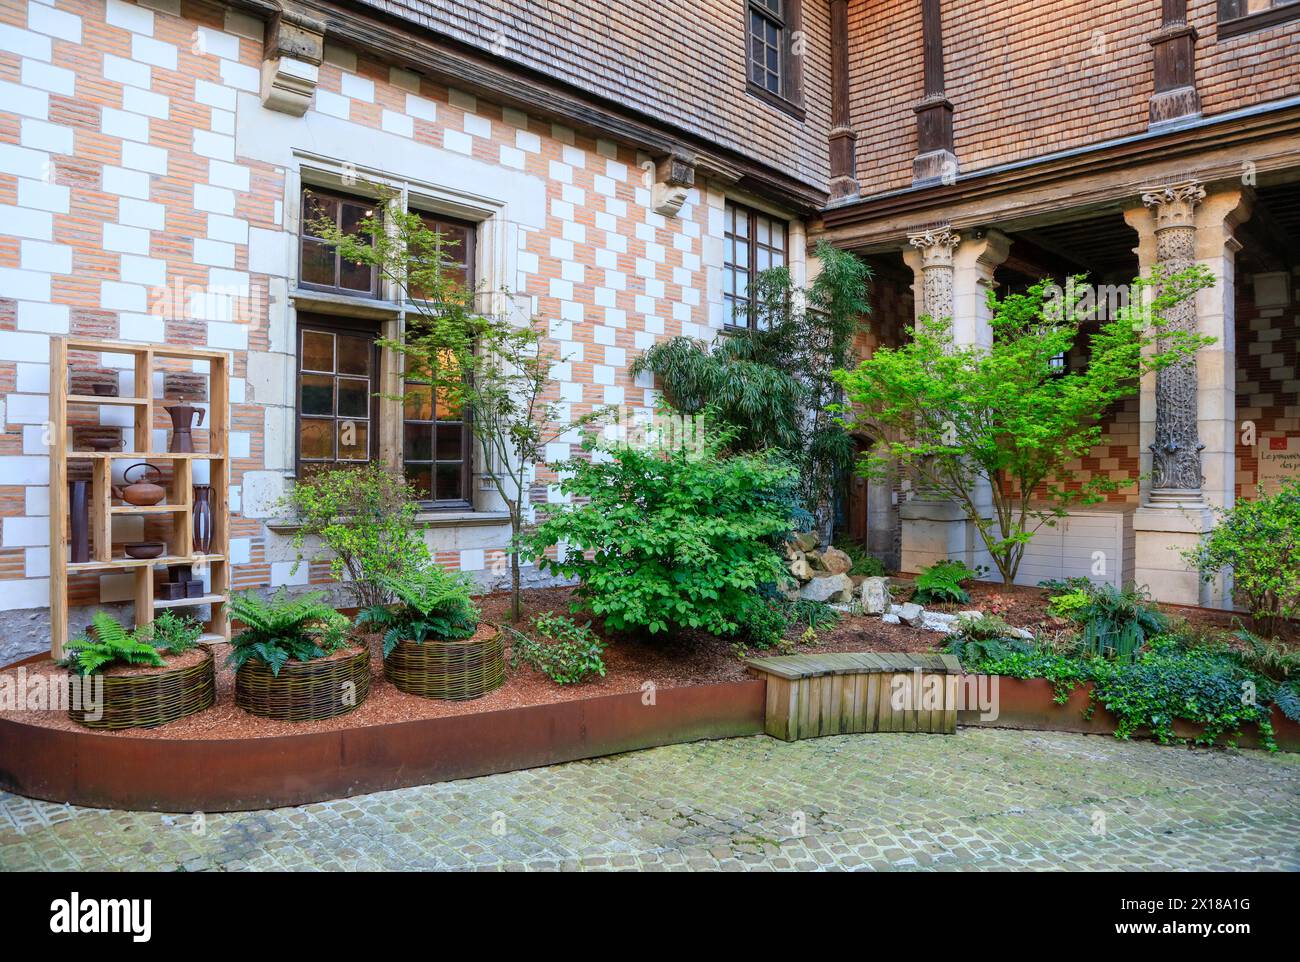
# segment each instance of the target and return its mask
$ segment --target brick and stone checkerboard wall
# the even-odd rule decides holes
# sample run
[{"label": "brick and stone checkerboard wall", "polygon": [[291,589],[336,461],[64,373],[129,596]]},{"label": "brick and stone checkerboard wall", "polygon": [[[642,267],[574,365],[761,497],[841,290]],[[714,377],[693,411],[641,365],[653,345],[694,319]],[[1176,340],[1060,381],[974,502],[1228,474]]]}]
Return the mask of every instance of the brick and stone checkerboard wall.
[{"label": "brick and stone checkerboard wall", "polygon": [[[48,337],[59,334],[204,346],[233,352],[231,550],[236,589],[326,582],[324,564],[295,566],[288,536],[267,527],[294,462],[294,340],[297,210],[301,187],[321,170],[369,173],[489,211],[479,229],[480,278],[513,291],[513,308],[546,319],[551,348],[570,359],[554,368],[554,396],[575,416],[597,405],[654,406],[652,384],[628,377],[630,361],[656,339],[678,334],[709,337],[723,323],[721,280],[724,191],[717,185],[699,181],[675,218],[654,213],[643,167],[651,159],[627,148],[495,104],[328,43],[313,106],[301,119],[264,108],[259,95],[263,24],[226,7],[197,0],[13,0],[0,10],[0,621],[28,640],[44,634],[40,612],[48,603],[48,458],[44,441],[49,377]],[[440,563],[490,576],[502,568],[508,529],[500,524],[431,528],[427,537]],[[129,598],[129,585],[118,575],[73,578],[74,605],[112,604]],[[803,226],[793,223],[790,254],[795,276],[802,277]],[[491,493],[475,479],[476,508],[493,509]],[[102,377],[120,376],[112,356],[102,358]],[[574,439],[566,439],[547,454],[566,457]],[[534,483],[542,501],[549,479],[543,470]]]},{"label": "brick and stone checkerboard wall", "polygon": [[[1292,438],[1300,436],[1300,333],[1300,310],[1293,301],[1290,307],[1256,308],[1251,300],[1249,286],[1244,284],[1236,299],[1237,337],[1236,371],[1237,391],[1236,497],[1251,497],[1258,482],[1258,450],[1272,438]],[[1246,422],[1253,422],[1256,445],[1244,444],[1247,437]]]}]

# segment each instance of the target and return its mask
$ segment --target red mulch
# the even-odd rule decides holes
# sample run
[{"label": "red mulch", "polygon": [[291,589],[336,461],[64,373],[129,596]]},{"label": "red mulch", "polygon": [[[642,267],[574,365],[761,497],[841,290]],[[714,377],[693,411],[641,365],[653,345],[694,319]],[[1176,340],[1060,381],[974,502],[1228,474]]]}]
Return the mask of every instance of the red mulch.
[{"label": "red mulch", "polygon": [[[233,672],[223,666],[229,647],[215,646],[218,702],[212,709],[159,728],[102,733],[103,737],[203,739],[250,738],[332,730],[506,709],[636,691],[648,680],[661,689],[743,680],[747,675],[728,642],[701,634],[663,640],[613,639],[605,652],[606,676],[582,684],[560,686],[528,667],[509,672],[504,686],[482,698],[465,703],[425,699],[398,691],[383,678],[381,647],[377,636],[368,637],[373,675],[369,698],[353,713],[321,722],[281,722],[250,715],[234,705]],[[934,650],[945,642],[945,636],[904,625],[885,625],[879,618],[843,615],[835,627],[821,631],[815,644],[797,646],[798,653],[853,651],[921,652]],[[971,590],[971,603],[955,606],[930,606],[953,611],[974,609],[997,614],[1015,626],[1059,631],[1065,624],[1045,614],[1046,594],[1039,588],[977,584]],[[546,611],[569,613],[570,588],[533,589],[524,594],[525,618]],[[63,712],[0,712],[45,727],[80,730]],[[1230,627],[1232,614],[1194,609],[1170,609],[1172,613],[1207,626]],[[485,621],[503,622],[508,619],[509,595],[497,594],[478,599]],[[53,668],[49,660],[27,665],[27,671]],[[894,592],[904,601],[907,590]]]}]

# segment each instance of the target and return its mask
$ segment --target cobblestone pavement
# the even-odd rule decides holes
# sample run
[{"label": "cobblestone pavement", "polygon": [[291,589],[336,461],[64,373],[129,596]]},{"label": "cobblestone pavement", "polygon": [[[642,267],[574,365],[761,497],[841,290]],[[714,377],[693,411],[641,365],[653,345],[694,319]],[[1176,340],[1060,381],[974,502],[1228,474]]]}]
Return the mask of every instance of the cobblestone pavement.
[{"label": "cobblestone pavement", "polygon": [[48,804],[0,793],[0,867],[7,869],[482,869],[531,870],[559,869],[750,870],[846,868],[891,869],[1300,869],[1300,756],[1163,747],[1084,735],[964,729],[956,737],[907,734],[842,736],[787,744],[763,736],[675,746],[590,761],[388,792],[289,809],[207,816],[198,832],[194,815],[140,814]]}]

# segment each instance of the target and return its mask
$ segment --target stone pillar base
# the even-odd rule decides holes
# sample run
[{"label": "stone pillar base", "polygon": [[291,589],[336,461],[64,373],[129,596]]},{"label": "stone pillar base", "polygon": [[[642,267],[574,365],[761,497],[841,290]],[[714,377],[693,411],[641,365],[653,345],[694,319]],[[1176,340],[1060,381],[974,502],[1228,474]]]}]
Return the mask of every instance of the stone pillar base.
[{"label": "stone pillar base", "polygon": [[1155,600],[1166,603],[1231,609],[1231,587],[1228,578],[1221,577],[1210,583],[1202,582],[1198,572],[1183,559],[1182,552],[1195,548],[1214,525],[1214,514],[1202,505],[1183,508],[1149,505],[1138,508],[1134,513],[1135,563],[1134,579],[1137,585],[1147,587]]}]

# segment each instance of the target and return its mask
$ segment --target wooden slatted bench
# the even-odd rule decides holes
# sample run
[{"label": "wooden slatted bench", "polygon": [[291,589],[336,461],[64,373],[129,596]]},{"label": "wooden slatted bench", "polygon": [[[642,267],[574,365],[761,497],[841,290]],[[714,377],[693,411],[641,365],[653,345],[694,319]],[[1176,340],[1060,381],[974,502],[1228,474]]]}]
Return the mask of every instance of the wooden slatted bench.
[{"label": "wooden slatted bench", "polygon": [[788,741],[827,735],[875,732],[901,732],[956,733],[958,680],[963,670],[954,655],[929,653],[831,653],[827,654],[753,658],[746,661],[748,672],[767,681],[765,731],[770,735]]}]

